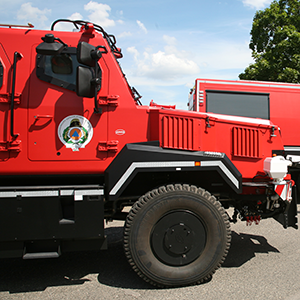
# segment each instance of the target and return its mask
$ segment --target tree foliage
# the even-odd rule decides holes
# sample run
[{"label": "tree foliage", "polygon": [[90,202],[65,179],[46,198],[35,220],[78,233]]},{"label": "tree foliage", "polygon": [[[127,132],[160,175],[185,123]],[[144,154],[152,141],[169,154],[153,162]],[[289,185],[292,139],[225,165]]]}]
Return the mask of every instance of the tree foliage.
[{"label": "tree foliage", "polygon": [[275,81],[300,83],[300,0],[280,0],[271,2],[270,6],[262,11],[257,11],[254,17],[251,32],[251,40],[249,46],[252,51],[252,56],[255,62],[247,67],[244,72],[239,75],[239,79],[254,80]]}]

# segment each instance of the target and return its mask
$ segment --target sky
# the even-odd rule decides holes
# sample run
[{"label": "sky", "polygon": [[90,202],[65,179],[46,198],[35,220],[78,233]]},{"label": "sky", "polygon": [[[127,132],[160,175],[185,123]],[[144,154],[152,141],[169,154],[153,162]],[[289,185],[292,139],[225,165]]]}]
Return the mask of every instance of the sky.
[{"label": "sky", "polygon": [[[66,19],[90,21],[101,26],[110,34],[115,35],[118,47],[122,49],[123,57],[119,61],[130,85],[135,87],[142,96],[141,102],[147,106],[152,99],[155,103],[166,105],[176,105],[176,108],[187,109],[187,103],[189,91],[193,86],[196,78],[239,80],[238,76],[252,61],[251,52],[249,48],[250,34],[253,18],[257,10],[262,10],[270,5],[271,0],[180,0],[125,0],[56,0],[46,1],[34,0],[30,1],[22,0],[0,0],[0,24],[33,24],[35,29],[50,29],[52,22],[61,18]],[[65,26],[56,29],[63,30],[73,30]]]}]

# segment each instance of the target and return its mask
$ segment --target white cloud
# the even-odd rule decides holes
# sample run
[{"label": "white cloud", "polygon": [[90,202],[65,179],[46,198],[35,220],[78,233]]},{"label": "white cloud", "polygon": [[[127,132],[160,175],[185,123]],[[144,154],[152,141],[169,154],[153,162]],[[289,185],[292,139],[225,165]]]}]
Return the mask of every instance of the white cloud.
[{"label": "white cloud", "polygon": [[81,14],[76,12],[77,13],[73,13],[69,18],[68,16],[68,19],[73,20],[81,20],[83,18]]},{"label": "white cloud", "polygon": [[27,2],[22,4],[21,7],[17,13],[17,19],[23,21],[32,23],[36,27],[43,27],[45,26],[45,22],[48,20],[47,15],[51,13],[51,10],[46,8],[42,10],[36,7],[33,7],[31,2]]},{"label": "white cloud", "polygon": [[220,40],[215,41],[211,39],[207,44],[200,47],[195,55],[194,59],[201,68],[201,71],[198,75],[200,78],[237,79],[239,74],[253,61],[249,47],[247,41],[241,43],[237,42]]},{"label": "white cloud", "polygon": [[139,57],[139,53],[137,49],[133,46],[128,48],[127,47],[127,51],[134,56],[135,61],[137,62]]},{"label": "white cloud", "polygon": [[132,33],[128,31],[129,32],[123,32],[118,35],[118,38],[122,38],[132,36]]},{"label": "white cloud", "polygon": [[147,30],[143,23],[140,21],[138,20],[136,21],[138,25],[140,28],[141,30],[142,28],[142,30],[146,35],[148,31]]},{"label": "white cloud", "polygon": [[175,37],[172,37],[165,35],[164,34],[163,38],[165,42],[169,45],[174,45],[178,42],[177,41]]},{"label": "white cloud", "polygon": [[131,70],[134,76],[154,79],[170,81],[189,75],[197,74],[199,71],[199,67],[193,60],[189,59],[187,53],[180,51],[175,47],[176,39],[172,37],[164,36],[163,39],[169,43],[165,46],[163,51],[159,50],[158,52],[154,53],[149,49],[145,50],[141,56],[140,52],[134,47],[130,47],[126,50],[134,56],[135,64],[135,69]]},{"label": "white cloud", "polygon": [[115,21],[109,18],[109,13],[111,10],[110,6],[106,4],[103,4],[92,1],[91,0],[88,4],[84,5],[84,10],[85,10],[91,13],[88,17],[91,22],[98,24],[102,27],[106,28],[109,27],[115,26]]},{"label": "white cloud", "polygon": [[[76,30],[75,26],[71,23],[64,22],[60,22],[55,26],[55,30],[60,31],[71,31]],[[82,20],[82,18],[83,18],[81,14],[76,12],[77,13],[73,13],[71,16],[67,17],[67,19],[72,20]]]},{"label": "white cloud", "polygon": [[202,46],[197,48],[192,45],[190,46],[196,49],[193,55],[193,59],[200,68],[199,72],[190,82],[191,84],[186,86],[191,88],[194,85],[193,80],[196,78],[221,79],[228,80],[238,80],[238,75],[251,63],[253,63],[253,59],[251,56],[251,51],[249,48],[249,41],[246,40],[242,41],[217,39],[213,39],[209,40],[206,40],[206,43],[202,42]]},{"label": "white cloud", "polygon": [[243,3],[244,5],[254,9],[261,9],[269,5],[272,1],[273,0],[243,0]]}]

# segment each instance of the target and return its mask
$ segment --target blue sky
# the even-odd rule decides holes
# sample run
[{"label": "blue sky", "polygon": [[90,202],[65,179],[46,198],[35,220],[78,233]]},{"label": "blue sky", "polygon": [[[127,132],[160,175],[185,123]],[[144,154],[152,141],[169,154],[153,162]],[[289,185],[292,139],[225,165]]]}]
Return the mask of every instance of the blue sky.
[{"label": "blue sky", "polygon": [[[107,32],[116,36],[117,40],[117,46],[121,48],[124,56],[120,62],[130,84],[136,88],[142,96],[141,102],[146,105],[153,99],[157,104],[176,104],[177,108],[186,109],[189,90],[193,85],[196,78],[205,78],[237,80],[240,73],[252,62],[251,53],[249,49],[250,31],[256,10],[263,9],[271,4],[271,0],[188,0],[184,1],[172,0],[109,0],[103,1],[91,0],[54,0],[48,1],[0,0],[0,24],[21,24],[32,23],[36,29],[49,29],[53,21],[60,18],[81,19],[96,23],[103,27]],[[61,30],[69,29],[61,26]]]}]

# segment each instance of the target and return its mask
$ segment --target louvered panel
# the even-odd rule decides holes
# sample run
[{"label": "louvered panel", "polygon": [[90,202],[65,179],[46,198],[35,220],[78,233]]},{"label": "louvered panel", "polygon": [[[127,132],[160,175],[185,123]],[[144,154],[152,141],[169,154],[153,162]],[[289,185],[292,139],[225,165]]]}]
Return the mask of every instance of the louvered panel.
[{"label": "louvered panel", "polygon": [[250,158],[258,158],[260,157],[259,148],[259,131],[255,129],[244,128],[240,127],[233,127],[232,131],[233,135],[233,155],[236,156]]},{"label": "louvered panel", "polygon": [[189,118],[180,117],[172,116],[163,116],[162,121],[162,146],[166,148],[170,148],[190,150],[195,150],[194,139],[194,120]]}]

